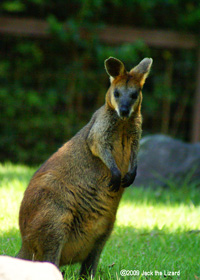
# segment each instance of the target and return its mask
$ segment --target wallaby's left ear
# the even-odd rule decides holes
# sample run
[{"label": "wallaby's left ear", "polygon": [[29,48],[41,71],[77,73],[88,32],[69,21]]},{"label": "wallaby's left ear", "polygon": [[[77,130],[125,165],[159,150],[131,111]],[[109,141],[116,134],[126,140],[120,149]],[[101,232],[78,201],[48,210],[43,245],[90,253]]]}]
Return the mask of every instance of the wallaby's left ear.
[{"label": "wallaby's left ear", "polygon": [[111,57],[105,60],[105,67],[106,71],[110,77],[115,78],[120,75],[122,75],[126,73],[126,71],[123,63],[119,60],[113,57]]},{"label": "wallaby's left ear", "polygon": [[150,71],[153,61],[153,59],[151,58],[144,58],[139,64],[130,71],[130,74],[134,75],[140,83],[142,87],[143,86],[146,79]]}]

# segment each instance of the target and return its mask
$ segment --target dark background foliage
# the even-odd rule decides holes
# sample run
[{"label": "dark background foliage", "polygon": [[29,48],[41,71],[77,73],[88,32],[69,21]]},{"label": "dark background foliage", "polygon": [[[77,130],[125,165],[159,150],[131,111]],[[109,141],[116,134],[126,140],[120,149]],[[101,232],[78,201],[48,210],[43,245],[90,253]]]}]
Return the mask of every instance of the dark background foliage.
[{"label": "dark background foliage", "polygon": [[[200,27],[200,4],[199,0],[188,1],[184,0],[153,0],[149,1],[141,0],[79,0],[69,1],[59,0],[55,1],[51,0],[3,0],[0,4],[0,16],[9,16],[21,18],[34,18],[46,20],[49,24],[49,38],[41,38],[20,37],[1,34],[0,49],[0,161],[24,162],[30,164],[37,164],[43,161],[88,122],[93,112],[104,103],[105,94],[109,84],[109,80],[104,68],[104,60],[110,56],[115,56],[124,62],[128,70],[136,64],[144,57],[148,56],[154,59],[153,69],[143,91],[144,98],[143,107],[144,124],[143,129],[143,135],[154,133],[165,133],[189,141],[190,137],[192,110],[194,99],[196,63],[196,52],[192,50],[149,48],[141,40],[133,44],[109,45],[104,43],[98,39],[98,31],[107,25],[138,27],[152,29],[167,29],[198,34]],[[90,31],[90,37],[83,39],[80,35],[80,27],[85,28]]]}]

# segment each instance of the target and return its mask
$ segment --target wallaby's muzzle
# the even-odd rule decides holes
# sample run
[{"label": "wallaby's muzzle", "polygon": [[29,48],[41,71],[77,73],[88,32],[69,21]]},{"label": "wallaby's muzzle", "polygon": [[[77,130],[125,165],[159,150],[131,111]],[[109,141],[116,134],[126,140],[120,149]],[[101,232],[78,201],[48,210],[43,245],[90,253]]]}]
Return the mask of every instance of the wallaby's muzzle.
[{"label": "wallaby's muzzle", "polygon": [[128,117],[129,115],[130,110],[129,109],[127,106],[122,106],[120,109],[120,117],[125,118],[123,117]]},{"label": "wallaby's muzzle", "polygon": [[132,112],[132,108],[134,103],[134,99],[133,101],[129,96],[123,96],[117,101],[119,102],[118,105],[118,114],[120,118],[125,119],[130,117]]},{"label": "wallaby's muzzle", "polygon": [[124,119],[130,117],[131,110],[131,106],[126,105],[122,105],[119,109],[119,114],[120,118]]}]

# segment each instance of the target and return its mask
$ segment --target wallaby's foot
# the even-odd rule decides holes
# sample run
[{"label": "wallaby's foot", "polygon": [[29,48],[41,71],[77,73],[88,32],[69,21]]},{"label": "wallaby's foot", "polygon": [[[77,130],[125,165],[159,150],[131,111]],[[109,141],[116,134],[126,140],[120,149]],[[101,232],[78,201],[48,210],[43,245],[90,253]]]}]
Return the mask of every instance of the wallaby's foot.
[{"label": "wallaby's foot", "polygon": [[80,276],[79,275],[79,280],[93,280],[95,275],[96,270],[96,266],[98,265],[94,264],[94,268],[92,263],[89,267],[88,264],[85,262],[84,262],[81,267]]}]

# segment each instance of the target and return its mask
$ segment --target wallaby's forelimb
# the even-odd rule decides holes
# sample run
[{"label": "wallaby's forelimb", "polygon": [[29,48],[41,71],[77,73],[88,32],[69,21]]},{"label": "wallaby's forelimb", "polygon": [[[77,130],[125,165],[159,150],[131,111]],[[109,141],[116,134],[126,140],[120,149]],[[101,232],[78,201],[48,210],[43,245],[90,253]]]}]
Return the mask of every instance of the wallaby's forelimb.
[{"label": "wallaby's forelimb", "polygon": [[128,187],[133,184],[134,181],[137,173],[137,163],[133,168],[133,169],[128,172],[124,177],[122,180],[122,187],[124,188]]}]

